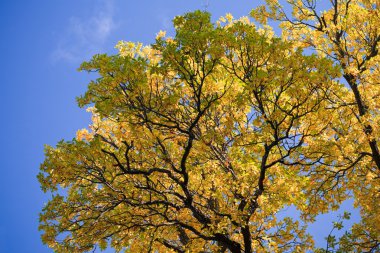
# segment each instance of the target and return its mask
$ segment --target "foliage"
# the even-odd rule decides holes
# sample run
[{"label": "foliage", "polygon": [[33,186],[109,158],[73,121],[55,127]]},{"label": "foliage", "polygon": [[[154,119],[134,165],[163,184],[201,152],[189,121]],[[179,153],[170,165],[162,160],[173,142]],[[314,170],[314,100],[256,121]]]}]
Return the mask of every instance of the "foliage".
[{"label": "foliage", "polygon": [[[320,56],[330,58],[341,67],[341,72],[348,89],[348,94],[337,95],[331,102],[339,118],[337,123],[335,120],[335,144],[338,149],[325,149],[336,162],[351,164],[333,172],[335,174],[327,180],[336,182],[334,189],[341,187],[342,179],[347,182],[343,184],[354,196],[356,206],[360,207],[362,219],[361,223],[354,225],[351,232],[342,238],[341,244],[344,252],[353,251],[362,252],[367,251],[380,252],[380,217],[377,212],[380,208],[380,159],[379,144],[380,116],[379,112],[380,76],[379,62],[380,22],[380,2],[376,0],[330,0],[330,9],[318,11],[318,4],[316,0],[298,1],[288,1],[293,12],[289,15],[277,0],[269,0],[266,5],[252,11],[252,15],[265,22],[265,17],[281,21],[281,26],[283,30],[283,38],[290,41],[296,41],[295,47],[314,49]],[[326,174],[326,169],[314,172]]]},{"label": "foliage", "polygon": [[[312,237],[306,233],[306,225],[318,215],[338,208],[341,202],[354,194],[357,206],[361,208],[363,220],[340,239],[343,252],[379,249],[379,226],[377,210],[379,201],[379,168],[376,159],[378,115],[376,83],[378,79],[377,44],[372,49],[346,30],[340,39],[347,47],[341,56],[334,39],[344,23],[346,28],[360,23],[343,15],[341,1],[323,14],[322,28],[307,23],[313,14],[310,1],[292,2],[294,19],[289,18],[277,2],[269,0],[266,6],[252,11],[253,17],[281,19],[283,28],[289,30],[279,39],[267,25],[257,26],[246,17],[235,21],[230,14],[213,24],[208,13],[199,11],[176,17],[173,22],[176,30],[174,38],[166,37],[164,32],[159,33],[154,44],[149,46],[123,41],[118,44],[119,55],[97,55],[89,62],[83,63],[80,70],[99,73],[99,78],[91,82],[86,93],[78,99],[79,106],[87,106],[92,115],[90,130],[84,129],[78,131],[76,139],[59,143],[55,148],[46,146],[46,157],[39,178],[43,190],[55,193],[40,215],[40,227],[44,232],[42,240],[57,252],[87,252],[97,246],[103,249],[110,246],[118,251],[143,252],[303,252],[314,249]],[[376,15],[360,30],[374,36],[379,12],[372,3],[352,1],[346,4],[346,9],[359,6],[367,16]],[[302,213],[296,221],[289,217],[279,218],[278,213],[292,204]],[[306,55],[302,50],[311,46],[318,50],[318,54]],[[337,248],[336,239],[329,235],[330,249]],[[339,82],[341,75],[347,80],[350,89]],[[342,230],[342,223],[338,220],[333,227]],[[373,36],[362,40],[373,42]]]}]

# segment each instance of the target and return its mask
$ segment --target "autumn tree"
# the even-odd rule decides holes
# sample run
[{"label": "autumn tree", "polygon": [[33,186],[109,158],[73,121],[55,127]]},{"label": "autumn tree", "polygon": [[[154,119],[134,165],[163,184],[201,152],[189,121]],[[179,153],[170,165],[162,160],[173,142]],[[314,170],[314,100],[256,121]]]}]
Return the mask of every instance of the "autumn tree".
[{"label": "autumn tree", "polygon": [[[44,231],[42,240],[57,252],[87,252],[98,246],[103,249],[109,246],[118,251],[147,252],[304,252],[314,249],[312,237],[305,232],[307,224],[319,214],[335,208],[353,191],[366,213],[376,216],[375,208],[363,196],[369,193],[376,196],[376,184],[367,181],[377,177],[375,156],[370,147],[376,131],[375,103],[365,102],[365,116],[357,113],[359,105],[348,89],[338,81],[342,73],[346,76],[345,68],[322,54],[305,54],[296,33],[289,33],[285,39],[276,37],[268,26],[257,26],[246,17],[234,21],[229,14],[213,24],[208,13],[197,11],[174,18],[175,37],[167,37],[161,31],[152,45],[144,46],[138,43],[119,42],[117,55],[95,55],[91,61],[82,64],[81,70],[98,73],[99,77],[90,83],[87,92],[77,100],[80,106],[87,106],[92,115],[90,129],[79,130],[75,140],[58,143],[56,147],[47,147],[39,178],[43,190],[53,192],[53,197],[44,208],[40,218],[40,229]],[[293,204],[302,214],[299,219],[278,216],[280,211]],[[368,242],[353,231],[345,237],[346,241],[355,240],[356,246]],[[374,81],[378,68],[363,70],[363,77]],[[280,17],[278,6],[268,3],[273,13],[259,9],[269,16]],[[358,88],[362,95],[370,96],[364,88]],[[363,84],[355,79],[356,88],[371,84]],[[305,26],[304,39],[310,31]],[[321,48],[329,51],[329,43]],[[328,40],[328,36],[321,35],[321,39]]]},{"label": "autumn tree", "polygon": [[[283,7],[279,1],[268,0],[266,6],[262,6],[252,12],[253,16],[265,24],[266,18],[271,18],[280,22],[283,30],[283,39],[294,42],[293,46],[315,50],[320,56],[332,59],[341,69],[345,89],[331,97],[331,108],[336,116],[332,125],[334,142],[324,138],[320,141],[336,148],[326,148],[324,152],[335,161],[324,168],[312,171],[321,183],[320,189],[326,188],[322,184],[330,185],[327,192],[342,187],[354,196],[356,206],[360,208],[362,221],[354,226],[351,232],[346,234],[342,239],[340,245],[345,252],[380,252],[380,218],[379,214],[380,206],[380,173],[379,128],[380,124],[379,103],[380,88],[379,84],[380,76],[379,62],[380,24],[380,2],[376,0],[328,0],[329,7],[322,6],[322,1],[309,0],[303,1],[290,1]],[[292,13],[287,13],[288,6],[292,9]]]}]

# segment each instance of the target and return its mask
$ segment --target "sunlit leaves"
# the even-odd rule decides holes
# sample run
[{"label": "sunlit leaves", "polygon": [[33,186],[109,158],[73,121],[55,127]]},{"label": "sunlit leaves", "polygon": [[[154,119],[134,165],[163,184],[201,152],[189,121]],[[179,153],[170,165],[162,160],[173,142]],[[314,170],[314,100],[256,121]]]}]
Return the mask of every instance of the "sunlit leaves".
[{"label": "sunlit leaves", "polygon": [[[318,169],[311,173],[313,181],[317,181],[320,187],[315,189],[315,194],[332,195],[330,199],[337,199],[334,189],[343,192],[348,190],[355,196],[355,205],[361,209],[362,222],[353,226],[352,231],[341,238],[340,246],[344,252],[378,252],[380,245],[380,233],[378,209],[380,200],[379,191],[380,164],[379,141],[379,78],[379,57],[380,30],[379,1],[345,0],[329,1],[329,5],[323,5],[317,1],[286,1],[288,5],[282,7],[279,2],[268,0],[266,5],[252,11],[251,15],[261,22],[268,17],[280,21],[284,40],[294,41],[294,46],[315,50],[320,55],[331,59],[340,66],[345,86],[331,97],[331,129],[330,134],[313,140],[325,154],[323,158],[326,164],[333,165]],[[292,13],[287,12],[288,7],[292,8]],[[337,244],[335,240],[329,244]]]},{"label": "sunlit leaves", "polygon": [[[299,44],[276,37],[271,27],[265,26],[259,28],[247,18],[235,19],[229,14],[212,24],[209,13],[198,11],[176,17],[173,22],[177,32],[173,38],[160,31],[156,38],[156,42],[149,46],[123,41],[116,46],[119,51],[118,55],[95,55],[91,61],[83,63],[80,70],[98,73],[98,78],[90,83],[87,92],[77,100],[81,107],[88,106],[92,116],[91,128],[79,130],[75,139],[47,148],[39,179],[43,190],[54,192],[54,196],[41,213],[41,228],[44,232],[42,240],[58,252],[85,252],[97,246],[101,249],[111,246],[118,251],[143,252],[242,252],[305,252],[313,247],[313,241],[306,231],[305,225],[317,215],[336,208],[347,196],[347,189],[353,189],[353,183],[343,176],[357,171],[355,160],[359,154],[361,165],[367,157],[360,146],[362,135],[351,136],[344,134],[356,128],[350,106],[337,111],[343,103],[349,103],[342,98],[354,99],[345,87],[338,82],[342,68],[320,55],[305,55]],[[281,219],[276,216],[281,209],[292,205],[302,212],[300,219],[295,221],[287,217]],[[369,181],[376,177],[376,172],[369,171],[365,176]],[[273,1],[268,6],[271,11],[277,11],[278,5]],[[363,119],[367,122],[373,122],[372,118]],[[343,179],[336,184],[336,177]]]}]

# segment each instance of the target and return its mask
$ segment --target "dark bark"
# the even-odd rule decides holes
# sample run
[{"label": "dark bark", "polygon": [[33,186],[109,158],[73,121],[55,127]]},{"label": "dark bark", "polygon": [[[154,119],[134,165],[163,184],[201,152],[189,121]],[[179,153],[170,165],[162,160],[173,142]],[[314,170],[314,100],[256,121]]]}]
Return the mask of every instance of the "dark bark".
[{"label": "dark bark", "polygon": [[[353,75],[349,74],[344,74],[344,78],[348,83],[354,93],[355,99],[359,113],[361,117],[367,114],[368,112],[368,106],[366,106],[361,96],[358,86],[355,81],[355,77]],[[369,141],[369,145],[371,150],[372,156],[372,158],[376,165],[379,170],[380,170],[380,153],[377,142],[374,139]],[[365,125],[363,130],[364,132],[367,136],[372,134],[373,130],[372,126],[370,124],[366,124],[368,125]]]}]

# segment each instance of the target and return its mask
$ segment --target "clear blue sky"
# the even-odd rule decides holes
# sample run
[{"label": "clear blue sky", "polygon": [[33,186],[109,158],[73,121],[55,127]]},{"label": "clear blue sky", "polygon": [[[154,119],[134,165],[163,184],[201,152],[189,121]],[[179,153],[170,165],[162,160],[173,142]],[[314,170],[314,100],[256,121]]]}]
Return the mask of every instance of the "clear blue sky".
[{"label": "clear blue sky", "polygon": [[[211,12],[214,19],[230,11],[235,17],[247,15],[254,5],[261,1],[245,0],[238,1],[196,0],[192,1],[178,0],[141,0],[137,1],[123,0],[41,0],[37,1],[19,0],[1,0],[0,5],[0,76],[1,84],[0,101],[1,125],[0,168],[1,172],[0,183],[0,252],[25,253],[53,252],[41,243],[38,229],[38,214],[50,195],[41,193],[36,177],[40,164],[43,160],[43,144],[55,145],[61,139],[71,140],[75,135],[76,130],[85,127],[89,124],[89,114],[76,106],[75,97],[83,93],[91,76],[76,71],[82,61],[88,59],[95,53],[116,53],[114,46],[118,40],[135,41],[146,43],[152,43],[158,30],[171,30],[171,19],[176,15],[197,9],[204,9],[208,1],[207,10]],[[326,217],[324,222],[313,226],[311,231],[319,235],[319,240],[328,233],[326,225],[330,222],[331,217]]]}]

